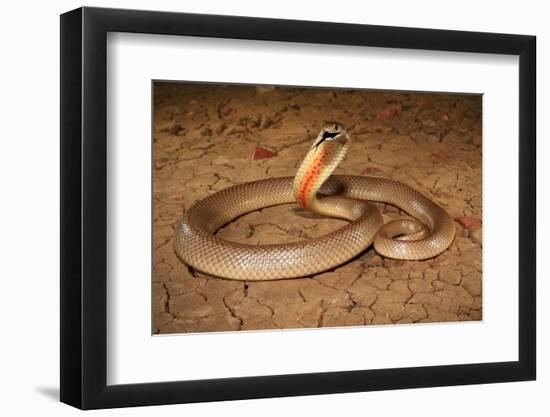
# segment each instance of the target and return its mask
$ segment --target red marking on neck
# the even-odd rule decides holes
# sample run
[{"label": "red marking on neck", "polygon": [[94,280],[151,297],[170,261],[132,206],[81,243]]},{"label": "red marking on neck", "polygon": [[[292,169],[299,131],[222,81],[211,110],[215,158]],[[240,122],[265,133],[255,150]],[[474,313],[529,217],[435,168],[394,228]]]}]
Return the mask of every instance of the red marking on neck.
[{"label": "red marking on neck", "polygon": [[302,182],[298,196],[298,201],[302,207],[307,208],[307,199],[310,192],[312,186],[315,181],[319,176],[323,165],[327,157],[332,151],[332,146],[326,145],[319,153],[316,157],[311,164],[311,168],[307,172]]}]

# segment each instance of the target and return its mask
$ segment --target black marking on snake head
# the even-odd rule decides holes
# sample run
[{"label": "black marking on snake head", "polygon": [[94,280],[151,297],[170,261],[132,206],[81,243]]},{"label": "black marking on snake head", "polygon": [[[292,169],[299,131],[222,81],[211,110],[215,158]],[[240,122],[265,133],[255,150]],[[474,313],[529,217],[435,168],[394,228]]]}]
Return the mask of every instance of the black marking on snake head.
[{"label": "black marking on snake head", "polygon": [[197,278],[196,272],[195,271],[193,267],[192,266],[188,266],[188,271],[191,275],[193,278]]},{"label": "black marking on snake head", "polygon": [[329,140],[335,138],[338,134],[339,136],[340,132],[334,132],[324,131],[321,138],[313,147],[316,149],[317,149],[319,145],[323,142],[328,139]]}]

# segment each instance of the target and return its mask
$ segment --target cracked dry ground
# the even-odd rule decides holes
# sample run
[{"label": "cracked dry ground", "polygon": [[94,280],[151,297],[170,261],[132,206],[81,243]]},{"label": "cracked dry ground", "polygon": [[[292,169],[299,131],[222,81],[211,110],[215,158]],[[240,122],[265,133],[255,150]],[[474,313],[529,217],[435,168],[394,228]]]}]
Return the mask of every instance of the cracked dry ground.
[{"label": "cracked dry ground", "polygon": [[[481,166],[481,96],[316,89],[292,89],[238,86],[156,83],[154,123],[153,332],[170,333],[438,322],[482,320],[482,259],[481,236],[482,201]],[[267,177],[292,176],[324,122],[336,120],[348,128],[353,139],[351,150],[335,172],[341,174],[382,176],[408,184],[446,208],[455,220],[458,235],[450,249],[435,258],[424,261],[399,261],[382,258],[371,248],[353,260],[331,271],[307,278],[262,282],[244,282],[227,280],[190,272],[174,252],[172,238],[176,222],[194,202],[228,186]],[[295,241],[323,235],[342,226],[345,221],[318,217],[299,210],[294,203],[265,209],[242,216],[219,231],[218,236],[234,241],[255,244]],[[380,205],[386,219],[401,215],[395,207]]]}]

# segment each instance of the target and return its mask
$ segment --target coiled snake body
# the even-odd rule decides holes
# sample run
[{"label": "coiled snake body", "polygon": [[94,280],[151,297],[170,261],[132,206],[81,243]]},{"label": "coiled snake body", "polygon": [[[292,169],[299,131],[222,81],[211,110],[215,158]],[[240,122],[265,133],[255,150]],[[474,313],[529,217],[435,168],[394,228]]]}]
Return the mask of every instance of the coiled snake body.
[{"label": "coiled snake body", "polygon": [[[451,244],[455,235],[455,227],[452,219],[444,209],[409,186],[387,179],[361,176],[331,175],[346,154],[351,138],[340,124],[330,124],[323,128],[305,157],[295,177],[283,177],[266,179],[233,186],[213,194],[190,207],[177,227],[174,238],[174,248],[184,262],[196,269],[211,275],[232,279],[254,281],[303,277],[326,271],[344,263],[365,250],[372,244],[379,254],[393,259],[418,260],[431,258],[446,250]],[[219,228],[242,214],[270,206],[295,202],[304,208],[323,215],[345,219],[350,222],[344,227],[320,237],[292,243],[261,245],[251,245],[227,241],[214,235]],[[398,207],[414,218],[398,219],[385,224],[377,207],[368,201],[385,202]]]}]

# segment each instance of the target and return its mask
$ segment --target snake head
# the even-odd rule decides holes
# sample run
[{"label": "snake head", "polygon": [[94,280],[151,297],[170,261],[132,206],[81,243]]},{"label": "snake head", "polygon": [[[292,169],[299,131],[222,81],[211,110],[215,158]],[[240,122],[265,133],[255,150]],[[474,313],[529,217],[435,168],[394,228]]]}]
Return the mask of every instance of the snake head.
[{"label": "snake head", "polygon": [[328,124],[324,126],[316,139],[312,148],[317,149],[323,142],[328,141],[345,141],[349,139],[347,132],[344,128],[343,125],[335,122]]}]

